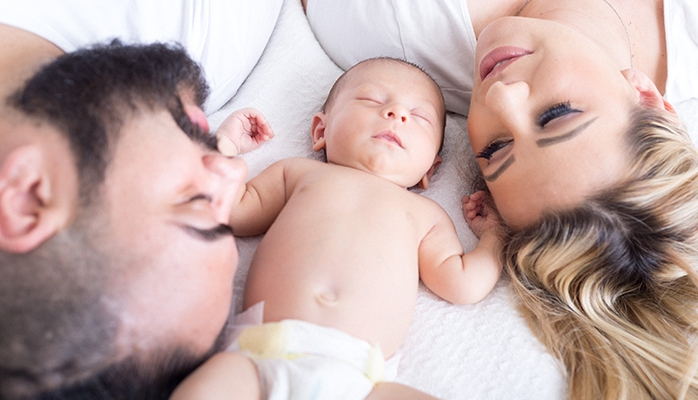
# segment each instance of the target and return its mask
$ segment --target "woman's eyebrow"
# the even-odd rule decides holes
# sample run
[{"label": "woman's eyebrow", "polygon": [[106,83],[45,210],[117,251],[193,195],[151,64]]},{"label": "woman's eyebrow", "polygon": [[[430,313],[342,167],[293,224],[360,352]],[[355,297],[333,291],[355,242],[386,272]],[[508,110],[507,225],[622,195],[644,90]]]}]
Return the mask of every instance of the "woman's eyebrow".
[{"label": "woman's eyebrow", "polygon": [[544,147],[556,144],[570,139],[576,136],[582,132],[594,122],[599,118],[595,117],[572,130],[564,134],[557,136],[548,138],[544,138],[536,140],[536,144],[540,147]]},{"label": "woman's eyebrow", "polygon": [[[566,133],[555,137],[539,139],[535,143],[540,147],[544,147],[552,145],[571,139],[582,132],[598,119],[597,116]],[[515,160],[512,154],[507,160],[505,160],[497,170],[491,174],[484,177],[487,182],[491,182],[497,179],[506,169],[512,165]]]},{"label": "woman's eyebrow", "polygon": [[511,165],[512,165],[515,160],[513,155],[512,154],[509,158],[504,161],[496,171],[489,175],[485,176],[484,175],[484,179],[488,182],[491,182],[495,180]]}]

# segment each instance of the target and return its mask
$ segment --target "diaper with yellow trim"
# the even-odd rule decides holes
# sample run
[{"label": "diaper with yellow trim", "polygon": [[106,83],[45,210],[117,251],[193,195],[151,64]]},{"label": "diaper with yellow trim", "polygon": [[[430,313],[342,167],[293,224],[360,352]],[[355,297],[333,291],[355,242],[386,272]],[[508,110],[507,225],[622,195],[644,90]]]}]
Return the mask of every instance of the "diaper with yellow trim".
[{"label": "diaper with yellow trim", "polygon": [[240,332],[235,344],[231,349],[243,352],[257,364],[264,399],[364,399],[378,382],[394,379],[397,371],[397,361],[392,358],[386,375],[386,363],[380,348],[337,329],[297,320],[283,320],[283,321],[258,325],[249,324]]}]

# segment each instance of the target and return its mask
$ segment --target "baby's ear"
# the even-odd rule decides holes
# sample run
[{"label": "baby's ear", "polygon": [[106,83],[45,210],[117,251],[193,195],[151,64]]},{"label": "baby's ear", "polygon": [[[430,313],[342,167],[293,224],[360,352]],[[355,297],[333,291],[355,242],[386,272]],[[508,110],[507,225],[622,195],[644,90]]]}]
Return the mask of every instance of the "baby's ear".
[{"label": "baby's ear", "polygon": [[36,248],[55,234],[70,214],[67,204],[61,201],[57,201],[60,196],[58,192],[61,185],[57,182],[52,182],[52,176],[46,168],[51,168],[40,150],[33,146],[23,146],[10,153],[0,166],[0,250],[12,253],[26,253]]},{"label": "baby's ear", "polygon": [[437,155],[434,160],[434,162],[430,168],[418,184],[421,189],[428,189],[429,183],[430,180],[433,175],[440,164],[442,164],[443,160],[441,156]]},{"label": "baby's ear", "polygon": [[311,128],[311,135],[313,146],[313,150],[317,151],[321,150],[325,148],[325,140],[326,118],[327,118],[326,114],[322,112],[317,112],[313,117]]},{"label": "baby's ear", "polygon": [[663,109],[672,113],[676,114],[674,107],[663,97],[652,80],[647,75],[640,71],[635,69],[626,69],[621,72],[625,78],[638,93],[640,100],[640,102],[643,106]]}]

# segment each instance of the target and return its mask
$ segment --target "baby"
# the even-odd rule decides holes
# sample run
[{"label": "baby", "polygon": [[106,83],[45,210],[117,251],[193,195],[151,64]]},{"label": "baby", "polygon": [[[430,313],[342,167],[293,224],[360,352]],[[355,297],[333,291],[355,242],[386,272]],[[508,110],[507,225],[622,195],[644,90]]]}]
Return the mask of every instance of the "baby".
[{"label": "baby", "polygon": [[[495,255],[499,244],[479,195],[466,200],[466,219],[481,240],[474,250],[465,254],[450,218],[436,202],[406,189],[419,184],[424,189],[441,160],[438,154],[443,140],[445,120],[444,100],[438,86],[424,71],[408,63],[392,59],[372,59],[359,63],[337,79],[322,110],[313,117],[311,132],[314,151],[325,150],[327,163],[301,158],[284,159],[272,165],[248,182],[238,195],[239,203],[233,206],[230,222],[236,236],[265,234],[251,263],[244,296],[245,313],[259,312],[260,323],[243,330],[236,343],[239,351],[216,354],[179,387],[176,398],[239,398],[366,398],[375,383],[395,377],[385,360],[395,355],[405,338],[413,316],[420,278],[431,291],[451,303],[462,304],[479,302],[494,288],[502,268]],[[229,128],[221,140],[221,148],[240,149],[241,134]]]}]

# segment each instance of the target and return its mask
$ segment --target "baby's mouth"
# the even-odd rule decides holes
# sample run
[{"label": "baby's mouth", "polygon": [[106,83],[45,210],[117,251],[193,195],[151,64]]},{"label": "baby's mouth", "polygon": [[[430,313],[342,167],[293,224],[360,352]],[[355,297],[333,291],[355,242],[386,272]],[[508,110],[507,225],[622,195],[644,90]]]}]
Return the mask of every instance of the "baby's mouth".
[{"label": "baby's mouth", "polygon": [[372,138],[386,141],[394,143],[400,147],[401,148],[403,148],[403,146],[400,138],[394,131],[390,130],[384,130],[372,136]]}]

